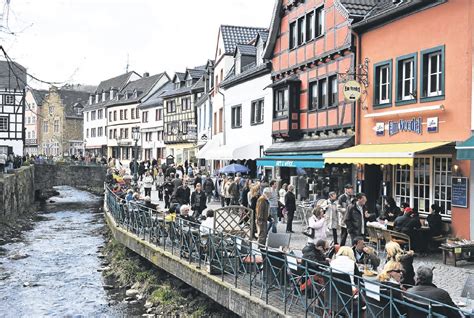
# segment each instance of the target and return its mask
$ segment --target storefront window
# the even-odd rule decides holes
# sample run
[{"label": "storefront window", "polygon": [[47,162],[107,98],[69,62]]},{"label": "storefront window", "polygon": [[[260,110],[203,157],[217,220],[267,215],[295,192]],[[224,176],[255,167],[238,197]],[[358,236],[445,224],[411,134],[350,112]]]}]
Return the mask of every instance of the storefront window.
[{"label": "storefront window", "polygon": [[347,184],[352,184],[352,171],[350,165],[326,165],[325,169],[303,169],[307,172],[309,189],[309,194],[315,195],[315,199],[327,199],[330,191],[336,191],[338,195],[344,192],[344,186]]},{"label": "storefront window", "polygon": [[425,213],[429,213],[430,201],[430,158],[415,158],[414,163],[414,208],[418,210],[418,212]]},{"label": "storefront window", "polygon": [[434,203],[439,205],[443,214],[447,216],[451,215],[451,180],[452,158],[434,158],[434,178],[435,180],[433,192],[434,192]]},{"label": "storefront window", "polygon": [[395,191],[395,198],[397,202],[397,206],[404,202],[410,202],[410,166],[406,165],[401,166],[400,164],[395,167],[395,176],[396,180]]}]

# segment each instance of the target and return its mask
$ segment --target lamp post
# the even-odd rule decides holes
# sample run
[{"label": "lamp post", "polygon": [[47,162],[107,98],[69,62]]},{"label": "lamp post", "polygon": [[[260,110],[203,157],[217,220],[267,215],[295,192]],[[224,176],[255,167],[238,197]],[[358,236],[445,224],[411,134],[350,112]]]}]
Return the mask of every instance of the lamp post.
[{"label": "lamp post", "polygon": [[135,187],[137,185],[138,177],[138,165],[137,161],[138,153],[138,141],[140,138],[140,127],[138,126],[134,126],[136,127],[132,127],[132,139],[133,139],[135,143],[134,147],[135,149],[134,164],[134,172],[133,179]]}]

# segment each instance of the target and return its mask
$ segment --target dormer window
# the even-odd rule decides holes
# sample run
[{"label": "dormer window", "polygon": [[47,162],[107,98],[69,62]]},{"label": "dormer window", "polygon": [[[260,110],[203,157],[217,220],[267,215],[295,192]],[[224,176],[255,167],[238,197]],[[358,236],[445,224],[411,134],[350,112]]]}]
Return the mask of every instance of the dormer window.
[{"label": "dormer window", "polygon": [[263,62],[263,52],[264,44],[262,40],[260,38],[259,40],[256,47],[257,50],[256,55],[256,63],[257,65],[261,65]]},{"label": "dormer window", "polygon": [[125,91],[124,94],[124,99],[127,100],[129,96],[129,95],[128,91]]},{"label": "dormer window", "polygon": [[238,52],[235,57],[235,74],[237,75],[241,73],[241,56],[240,52]]},{"label": "dormer window", "polygon": [[105,101],[106,99],[106,94],[107,94],[104,90],[102,93],[102,101]]},{"label": "dormer window", "polygon": [[180,82],[178,81],[179,82],[175,82],[174,87],[175,89],[179,89],[180,87]]},{"label": "dormer window", "polygon": [[191,79],[187,79],[186,82],[186,87],[191,87],[193,83],[193,80]]},{"label": "dormer window", "polygon": [[135,89],[133,92],[133,98],[138,98],[138,91]]},{"label": "dormer window", "polygon": [[99,93],[96,93],[95,98],[95,103],[99,103]]},{"label": "dormer window", "polygon": [[116,94],[116,90],[113,86],[110,90],[110,100],[113,100],[115,98]]}]

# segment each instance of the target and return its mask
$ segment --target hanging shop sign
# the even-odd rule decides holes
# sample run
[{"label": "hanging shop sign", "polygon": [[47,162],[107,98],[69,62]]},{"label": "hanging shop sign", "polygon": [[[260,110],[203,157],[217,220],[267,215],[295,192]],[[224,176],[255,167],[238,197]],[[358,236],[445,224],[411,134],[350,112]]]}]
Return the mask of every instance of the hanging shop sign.
[{"label": "hanging shop sign", "polygon": [[362,92],[362,88],[360,83],[354,80],[350,80],[344,84],[343,91],[344,96],[347,101],[354,102],[359,100],[361,96]]},{"label": "hanging shop sign", "polygon": [[375,128],[377,137],[378,136],[384,136],[385,134],[385,123],[383,122],[377,122]]},{"label": "hanging shop sign", "polygon": [[434,133],[438,132],[438,117],[429,117],[431,118],[427,118],[427,131],[430,133]]},{"label": "hanging shop sign", "polygon": [[413,118],[408,120],[402,119],[401,119],[397,121],[389,121],[388,124],[389,135],[391,136],[399,133],[400,132],[413,132],[418,134],[422,134],[422,119],[423,118],[419,117],[417,118]]}]

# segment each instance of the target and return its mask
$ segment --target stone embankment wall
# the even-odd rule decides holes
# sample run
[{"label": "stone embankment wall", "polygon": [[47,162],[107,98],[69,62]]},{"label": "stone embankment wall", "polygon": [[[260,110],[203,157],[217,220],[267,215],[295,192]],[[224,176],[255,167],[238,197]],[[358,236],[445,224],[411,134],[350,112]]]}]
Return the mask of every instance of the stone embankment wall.
[{"label": "stone embankment wall", "polygon": [[87,165],[48,164],[43,164],[35,166],[34,180],[35,190],[41,192],[50,189],[54,186],[66,185],[90,191],[102,193],[104,181],[106,176],[107,169],[105,166]]},{"label": "stone embankment wall", "polygon": [[34,169],[33,165],[28,167],[22,167],[16,170],[14,174],[4,174],[0,179],[0,218],[5,219],[11,219],[30,212],[33,208],[35,199],[34,174]]}]

